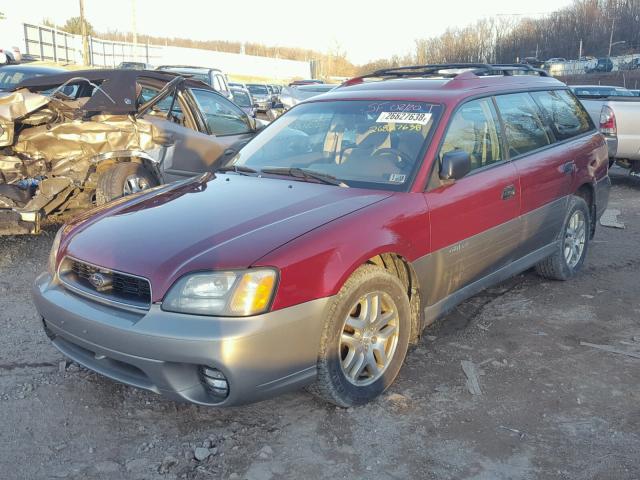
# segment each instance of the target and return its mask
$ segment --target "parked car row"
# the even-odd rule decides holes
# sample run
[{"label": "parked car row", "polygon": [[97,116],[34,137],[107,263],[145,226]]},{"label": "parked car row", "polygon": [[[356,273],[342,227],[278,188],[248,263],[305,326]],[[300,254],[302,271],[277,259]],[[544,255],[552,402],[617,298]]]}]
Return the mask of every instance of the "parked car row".
[{"label": "parked car row", "polygon": [[[450,64],[387,69],[347,81],[333,90],[295,105],[260,133],[246,114],[202,81],[162,72],[85,72],[75,99],[37,93],[68,82],[70,75],[29,80],[0,101],[5,150],[14,150],[0,168],[17,201],[27,194],[14,190],[39,180],[35,199],[49,199],[57,178],[69,194],[56,196],[55,209],[95,195],[101,205],[67,223],[55,236],[47,270],[34,282],[33,297],[48,338],[66,357],[116,381],[201,405],[226,406],[255,401],[306,386],[320,398],[343,407],[367,403],[389,388],[400,371],[410,344],[416,342],[424,328],[466,298],[495,283],[533,266],[545,279],[568,280],[582,269],[599,217],[607,206],[609,189],[607,144],[582,104],[566,85],[529,66]],[[148,189],[163,179],[141,175],[143,167],[166,174],[171,166],[182,180]],[[95,156],[68,152],[77,139],[70,132],[88,139]],[[116,139],[115,130],[132,132],[109,149],[98,147],[98,135]],[[130,187],[132,195],[109,202],[104,192],[120,193]],[[126,161],[114,152],[131,149]],[[28,112],[7,119],[8,111]],[[234,146],[254,137],[238,152]],[[48,134],[36,125],[49,125]]]}]

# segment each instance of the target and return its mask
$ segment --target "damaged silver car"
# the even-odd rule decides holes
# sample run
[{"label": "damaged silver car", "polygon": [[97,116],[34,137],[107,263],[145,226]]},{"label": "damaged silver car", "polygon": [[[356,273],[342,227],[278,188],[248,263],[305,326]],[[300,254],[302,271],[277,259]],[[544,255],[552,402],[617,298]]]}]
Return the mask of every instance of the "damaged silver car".
[{"label": "damaged silver car", "polygon": [[238,107],[207,85],[197,80],[165,72],[112,70],[94,70],[59,74],[25,80],[7,95],[0,98],[0,234],[37,233],[44,219],[75,213],[157,185],[216,170],[236,154],[264,124],[248,116]]}]

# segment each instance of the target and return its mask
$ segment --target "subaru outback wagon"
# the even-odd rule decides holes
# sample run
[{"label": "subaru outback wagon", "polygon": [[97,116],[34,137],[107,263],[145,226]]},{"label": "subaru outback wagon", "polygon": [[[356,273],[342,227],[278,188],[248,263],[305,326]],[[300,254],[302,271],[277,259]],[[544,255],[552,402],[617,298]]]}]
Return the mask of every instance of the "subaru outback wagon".
[{"label": "subaru outback wagon", "polygon": [[67,357],[114,380],[197,404],[223,406],[251,402],[304,386],[321,397],[342,407],[368,402],[390,386],[400,371],[410,344],[417,341],[423,329],[458,303],[485,288],[534,266],[544,278],[568,280],[581,269],[598,219],[608,202],[607,146],[582,106],[564,84],[528,66],[457,64],[388,69],[350,80],[332,92],[299,104],[259,134],[232,161],[218,172],[151,189],[100,207],[64,226],[55,237],[48,270],[35,280],[34,299],[51,342]]}]

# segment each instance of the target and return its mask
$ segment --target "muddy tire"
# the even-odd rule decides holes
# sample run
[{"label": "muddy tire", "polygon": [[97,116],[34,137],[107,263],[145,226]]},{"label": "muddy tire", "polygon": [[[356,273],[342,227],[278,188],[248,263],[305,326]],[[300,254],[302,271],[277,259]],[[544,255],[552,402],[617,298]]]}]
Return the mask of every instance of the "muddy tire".
[{"label": "muddy tire", "polygon": [[569,201],[569,206],[558,241],[557,249],[555,253],[536,265],[536,272],[544,278],[563,281],[571,278],[577,274],[582,267],[587,254],[591,227],[591,216],[587,204],[583,198],[576,196],[572,196]]},{"label": "muddy tire", "polygon": [[156,179],[143,165],[136,163],[129,162],[118,164],[103,172],[98,179],[96,191],[96,205],[102,205],[120,197],[141,191],[159,185]]},{"label": "muddy tire", "polygon": [[382,268],[374,265],[363,265],[353,273],[333,300],[328,313],[322,336],[317,366],[318,372],[316,382],[309,388],[310,392],[324,400],[342,407],[349,407],[369,402],[386,390],[394,381],[405,359],[410,336],[411,324],[410,306],[406,288],[398,278]]}]

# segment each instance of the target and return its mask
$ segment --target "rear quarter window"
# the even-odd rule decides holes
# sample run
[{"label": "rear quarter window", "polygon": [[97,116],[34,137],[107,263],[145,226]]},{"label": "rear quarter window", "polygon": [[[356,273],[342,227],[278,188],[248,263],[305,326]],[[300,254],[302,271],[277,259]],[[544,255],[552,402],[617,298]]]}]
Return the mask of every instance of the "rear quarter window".
[{"label": "rear quarter window", "polygon": [[551,91],[531,92],[532,96],[540,106],[551,125],[555,136],[558,141],[565,140],[582,134],[590,131],[594,128],[589,116],[586,111],[575,97],[566,90],[555,90]]},{"label": "rear quarter window", "polygon": [[551,144],[551,136],[543,117],[540,109],[528,93],[517,93],[495,96],[496,102],[504,124],[507,143],[510,157],[516,157]]}]

